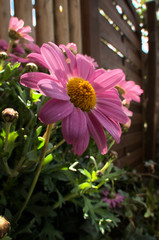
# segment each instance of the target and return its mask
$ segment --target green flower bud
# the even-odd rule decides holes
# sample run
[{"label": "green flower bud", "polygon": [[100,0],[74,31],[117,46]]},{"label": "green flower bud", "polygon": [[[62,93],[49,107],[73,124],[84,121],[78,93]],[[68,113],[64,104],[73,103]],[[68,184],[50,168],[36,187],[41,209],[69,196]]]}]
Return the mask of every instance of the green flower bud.
[{"label": "green flower bud", "polygon": [[1,52],[0,53],[0,60],[6,60],[8,58],[8,54],[4,51],[3,51]]},{"label": "green flower bud", "polygon": [[38,68],[36,64],[34,63],[27,63],[26,66],[26,70],[30,72],[34,72],[38,71]]},{"label": "green flower bud", "polygon": [[9,32],[9,38],[15,41],[16,40],[17,40],[21,38],[21,35],[19,33],[12,29],[10,29]]}]

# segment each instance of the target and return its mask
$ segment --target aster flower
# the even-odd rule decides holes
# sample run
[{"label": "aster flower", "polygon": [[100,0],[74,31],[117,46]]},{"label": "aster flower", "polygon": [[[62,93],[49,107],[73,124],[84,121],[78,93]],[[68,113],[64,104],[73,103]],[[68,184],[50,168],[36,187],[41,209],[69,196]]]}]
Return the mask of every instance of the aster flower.
[{"label": "aster flower", "polygon": [[27,34],[31,32],[31,27],[29,26],[24,27],[24,21],[22,19],[20,20],[19,21],[17,17],[11,17],[9,24],[9,30],[8,28],[9,33],[9,37],[14,40],[16,40],[22,38],[23,38],[29,41],[34,41],[34,39],[30,36]]},{"label": "aster flower", "polygon": [[126,101],[127,105],[128,104],[133,100],[137,102],[140,102],[140,97],[139,97],[143,92],[143,91],[139,85],[136,85],[134,81],[127,81],[124,79],[115,87],[117,88],[119,92]]},{"label": "aster flower", "polygon": [[103,202],[107,202],[109,204],[110,208],[122,207],[121,206],[121,204],[124,200],[124,196],[119,193],[113,194],[111,197],[108,191],[106,190],[104,190],[103,193],[104,197],[102,198],[103,200]]},{"label": "aster flower", "polygon": [[41,48],[41,54],[48,67],[51,75],[39,72],[33,73],[25,73],[21,78],[21,84],[30,88],[32,88],[51,98],[44,104],[39,113],[39,120],[46,124],[51,124],[56,122],[62,120],[62,129],[63,135],[67,143],[73,145],[74,153],[80,155],[86,150],[89,142],[90,134],[91,134],[102,154],[107,153],[107,144],[106,137],[103,127],[110,133],[118,144],[120,140],[121,132],[120,123],[125,124],[128,119],[122,108],[122,104],[115,86],[119,83],[124,76],[124,73],[119,68],[108,72],[103,69],[95,70],[92,64],[81,54],[74,55],[67,47],[63,45],[63,49],[66,51],[67,59],[59,47],[53,43],[49,44],[43,44]]}]

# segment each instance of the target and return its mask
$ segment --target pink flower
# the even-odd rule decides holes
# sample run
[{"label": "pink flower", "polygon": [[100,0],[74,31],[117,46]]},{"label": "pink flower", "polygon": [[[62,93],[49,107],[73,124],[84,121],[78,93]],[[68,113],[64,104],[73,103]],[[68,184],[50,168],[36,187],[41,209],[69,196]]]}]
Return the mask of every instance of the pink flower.
[{"label": "pink flower", "polygon": [[11,17],[9,24],[9,35],[11,39],[16,40],[20,38],[23,38],[28,40],[29,41],[34,41],[34,39],[30,36],[27,34],[31,32],[31,27],[29,26],[23,27],[24,25],[24,21],[22,19],[20,20],[19,21],[17,17]]},{"label": "pink flower", "polygon": [[38,45],[31,42],[28,44],[24,43],[24,45],[26,48],[27,49],[31,51],[32,52],[41,54],[40,53],[40,47]]},{"label": "pink flower", "polygon": [[120,140],[121,132],[120,123],[125,124],[128,119],[122,108],[122,104],[115,86],[119,83],[124,76],[124,73],[119,68],[108,72],[103,69],[95,70],[92,64],[81,54],[74,55],[66,46],[63,46],[67,55],[67,59],[59,47],[50,42],[50,44],[44,44],[41,48],[41,54],[47,65],[51,75],[39,72],[29,73],[25,73],[21,78],[21,84],[30,88],[32,88],[51,98],[51,99],[46,102],[39,112],[39,119],[46,124],[50,124],[62,120],[62,129],[63,135],[67,143],[73,145],[75,154],[81,155],[86,149],[89,142],[90,134],[94,139],[98,147],[102,154],[107,153],[107,145],[106,136],[103,127],[110,133],[118,144]]},{"label": "pink flower", "polygon": [[133,113],[133,112],[128,109],[127,107],[123,106],[123,108],[122,106],[123,110],[128,117],[128,121],[123,125],[124,127],[128,129],[129,127],[130,129],[131,123],[131,119],[129,117],[132,117]]},{"label": "pink flower", "polygon": [[136,85],[134,81],[126,81],[125,79],[123,80],[116,86],[119,92],[126,101],[127,104],[128,102],[128,104],[133,100],[137,102],[140,102],[140,97],[139,97],[143,92],[143,91],[139,85]]},{"label": "pink flower", "polygon": [[123,197],[120,193],[116,193],[113,197],[109,196],[109,192],[106,190],[104,190],[103,193],[104,197],[102,198],[103,200],[103,202],[107,202],[109,204],[110,208],[122,207],[121,206],[121,204],[124,200],[124,195]]},{"label": "pink flower", "polygon": [[0,39],[0,51],[6,51],[8,47],[8,43],[3,39]]}]

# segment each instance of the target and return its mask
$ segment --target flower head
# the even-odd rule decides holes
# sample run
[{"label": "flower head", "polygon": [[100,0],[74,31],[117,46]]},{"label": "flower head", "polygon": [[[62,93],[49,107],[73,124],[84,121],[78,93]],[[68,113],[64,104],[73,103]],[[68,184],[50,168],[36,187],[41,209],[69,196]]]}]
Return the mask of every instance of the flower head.
[{"label": "flower head", "polygon": [[30,88],[37,90],[41,93],[51,98],[51,99],[46,102],[39,112],[39,118],[43,123],[48,124],[54,123],[62,119],[62,129],[63,135],[67,143],[73,145],[75,154],[81,155],[87,148],[89,141],[90,135],[93,137],[98,147],[102,154],[107,153],[107,143],[104,128],[105,128],[119,144],[121,133],[120,123],[125,124],[128,119],[122,108],[122,104],[115,86],[119,83],[124,76],[124,74],[121,69],[116,69],[109,72],[103,69],[94,69],[94,66],[81,54],[74,55],[66,46],[62,46],[66,53],[66,57],[58,46],[50,42],[50,44],[43,44],[41,48],[41,55],[47,66],[51,75],[39,72],[33,73],[25,73],[21,78],[21,84]]},{"label": "flower head", "polygon": [[113,194],[113,196],[110,196],[109,192],[106,190],[104,190],[103,193],[104,197],[102,198],[103,200],[103,202],[107,202],[109,204],[110,208],[122,207],[121,206],[121,204],[124,200],[124,196],[119,193]]},{"label": "flower head", "polygon": [[128,104],[133,100],[137,102],[140,102],[140,97],[139,97],[143,92],[143,91],[139,85],[136,85],[134,81],[129,81],[123,80],[115,87],[117,88],[119,92],[126,101],[127,105]]},{"label": "flower head", "polygon": [[10,228],[10,222],[5,219],[4,217],[0,216],[0,239],[1,239],[9,232]]},{"label": "flower head", "polygon": [[9,24],[9,30],[8,28],[9,33],[9,37],[14,40],[16,40],[22,38],[23,38],[29,41],[34,41],[34,39],[30,36],[27,34],[31,32],[31,27],[29,26],[23,27],[24,25],[24,21],[22,19],[20,20],[19,21],[17,17],[11,17]]}]

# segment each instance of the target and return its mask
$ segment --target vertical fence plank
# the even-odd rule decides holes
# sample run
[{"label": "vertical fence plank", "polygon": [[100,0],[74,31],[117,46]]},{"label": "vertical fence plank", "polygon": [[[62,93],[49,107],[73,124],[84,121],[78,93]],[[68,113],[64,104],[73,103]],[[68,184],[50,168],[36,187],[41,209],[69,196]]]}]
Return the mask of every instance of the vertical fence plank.
[{"label": "vertical fence plank", "polygon": [[55,20],[55,38],[56,44],[68,44],[66,43],[70,42],[69,25],[69,21],[68,4],[68,0],[55,0],[54,2],[54,6],[55,12],[54,10]]},{"label": "vertical fence plank", "polygon": [[44,42],[46,42],[50,41],[54,42],[54,28],[53,11],[53,1],[51,0],[36,0],[35,4],[36,12],[36,40],[37,44],[41,46]]},{"label": "vertical fence plank", "polygon": [[99,44],[100,46],[99,30],[100,26],[99,21],[99,13],[98,9],[99,5],[99,0],[81,0],[81,8],[82,36],[82,44],[83,52],[89,55],[95,59],[99,65],[100,66],[100,51]]},{"label": "vertical fence plank", "polygon": [[33,37],[35,37],[34,30],[32,22],[32,0],[19,0],[21,1],[17,0],[14,0],[15,14],[15,16],[24,21],[24,26],[28,26],[29,25],[32,29],[32,33],[30,35]]},{"label": "vertical fence plank", "polygon": [[157,5],[156,1],[151,1],[147,2],[147,21],[149,36],[149,44],[148,65],[148,74],[147,95],[148,100],[147,107],[147,126],[148,124],[147,133],[147,139],[146,158],[149,159],[155,160],[156,146],[156,141],[157,121],[156,101],[157,89],[157,22],[156,15]]},{"label": "vertical fence plank", "polygon": [[8,40],[8,28],[10,16],[10,1],[8,0],[1,0],[0,3],[1,4],[0,9],[0,38],[7,40]]},{"label": "vertical fence plank", "polygon": [[78,51],[78,52],[82,52],[82,43],[81,26],[81,17],[80,4],[80,0],[73,0],[68,2],[69,10],[69,17],[70,33],[70,41],[76,43]]}]

